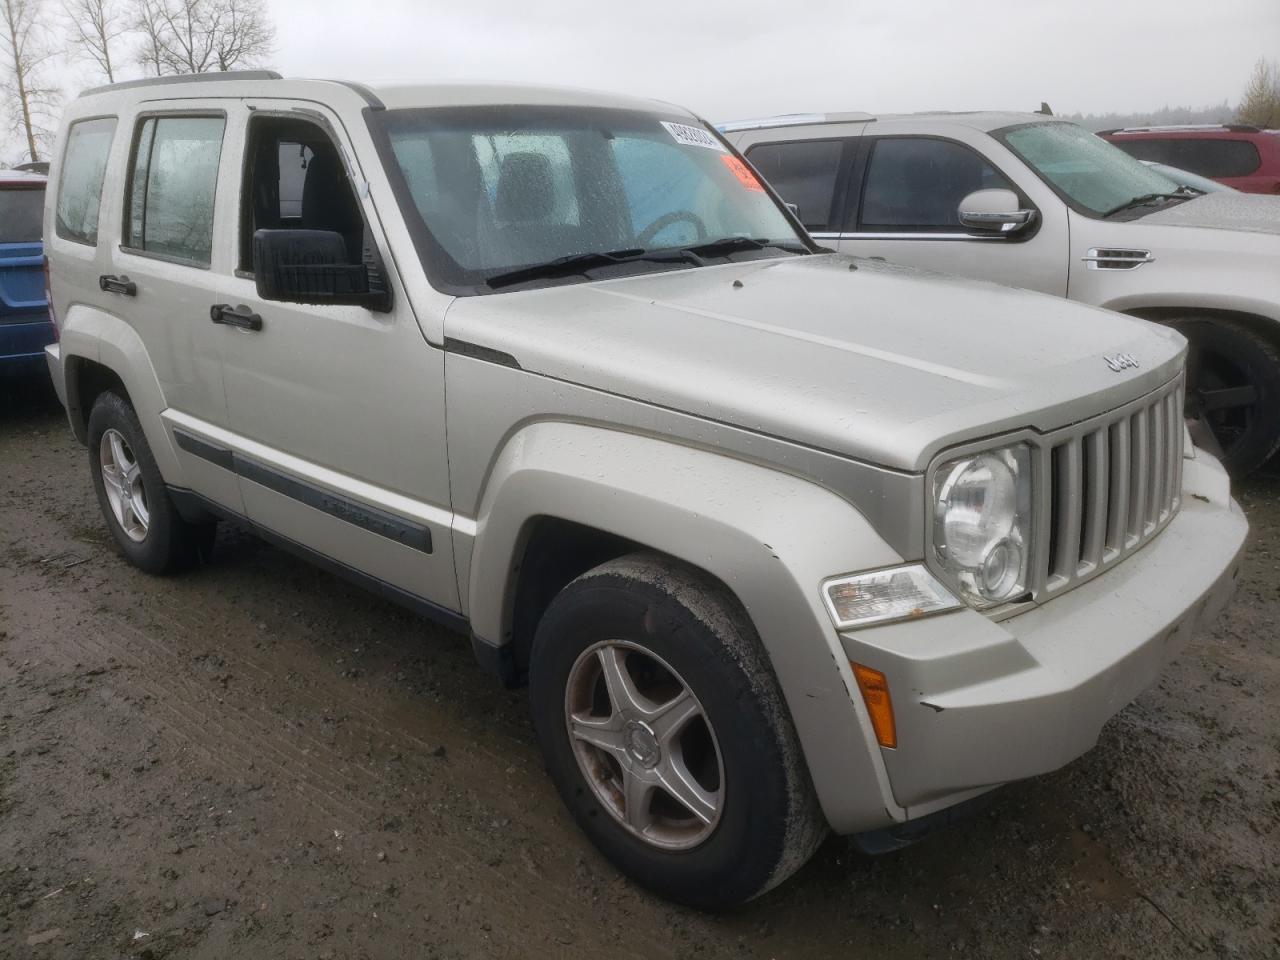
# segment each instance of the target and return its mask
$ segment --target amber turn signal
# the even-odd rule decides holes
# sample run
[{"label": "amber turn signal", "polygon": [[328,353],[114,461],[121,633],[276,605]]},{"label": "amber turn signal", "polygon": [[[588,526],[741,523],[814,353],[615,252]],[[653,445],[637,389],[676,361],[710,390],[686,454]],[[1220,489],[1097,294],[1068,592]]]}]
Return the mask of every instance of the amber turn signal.
[{"label": "amber turn signal", "polygon": [[883,748],[897,748],[896,726],[890,695],[886,678],[881,672],[859,664],[851,662],[851,666],[869,715],[877,740]]}]

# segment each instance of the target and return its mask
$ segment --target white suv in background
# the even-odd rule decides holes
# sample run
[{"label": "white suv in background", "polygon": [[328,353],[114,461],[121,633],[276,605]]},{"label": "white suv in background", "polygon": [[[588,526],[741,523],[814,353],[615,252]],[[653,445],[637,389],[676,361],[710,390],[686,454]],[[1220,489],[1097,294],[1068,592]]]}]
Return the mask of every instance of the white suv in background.
[{"label": "white suv in background", "polygon": [[720,129],[795,210],[812,236],[842,252],[1025,287],[1174,326],[1191,340],[1186,411],[1198,426],[1197,442],[1221,450],[1226,465],[1239,474],[1259,466],[1280,447],[1280,198],[1204,192],[1177,183],[1073,123],[1042,115],[978,112],[875,116],[863,113],[788,116],[720,125]]}]

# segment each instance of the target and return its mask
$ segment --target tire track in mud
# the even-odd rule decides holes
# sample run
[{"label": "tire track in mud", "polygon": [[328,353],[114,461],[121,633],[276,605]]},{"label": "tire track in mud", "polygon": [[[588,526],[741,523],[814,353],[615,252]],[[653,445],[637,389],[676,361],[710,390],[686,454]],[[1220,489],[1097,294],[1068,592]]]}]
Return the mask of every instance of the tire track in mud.
[{"label": "tire track in mud", "polygon": [[[485,796],[472,788],[478,779],[496,783],[512,762],[460,735],[443,730],[441,739],[459,746],[448,762],[457,763],[469,750],[484,762],[465,761],[465,794],[455,796],[426,758],[433,746],[416,732],[389,724],[357,701],[359,691],[308,672],[303,679],[312,689],[302,691],[261,658],[246,655],[243,640],[225,662],[226,670],[246,670],[263,690],[209,690],[210,680],[192,676],[192,657],[223,646],[204,625],[147,605],[136,612],[117,610],[110,595],[103,604],[94,594],[109,579],[89,570],[53,572],[15,570],[9,586],[25,581],[57,594],[60,620],[73,625],[57,631],[63,645],[48,648],[67,663],[115,661],[124,667],[112,680],[146,697],[140,712],[159,735],[180,741],[204,762],[225,773],[233,784],[264,780],[295,795],[307,809],[298,812],[327,832],[336,822],[353,836],[391,815],[421,825],[431,864],[452,876],[472,874],[464,883],[484,890],[486,897],[504,905],[492,923],[509,929],[513,945],[521,943],[521,932],[556,927],[573,930],[575,951],[592,949],[611,957],[638,956],[600,932],[586,929],[568,906],[574,902],[590,906],[590,898],[573,883],[575,847],[567,846],[556,822],[539,823],[503,789]],[[401,756],[404,784],[370,764],[354,759],[304,727],[294,726],[285,734],[267,696],[274,686],[291,710],[349,717],[368,737],[406,747]],[[507,839],[521,854],[498,868],[485,848],[465,838],[486,835],[486,828],[453,818],[457,805],[469,805],[479,825],[501,817],[530,828],[530,837]],[[442,807],[428,819],[406,798],[424,785],[435,788],[425,805]],[[643,913],[661,911],[639,895],[631,905]],[[93,550],[95,562],[121,563],[103,550]],[[130,621],[150,617],[158,629],[152,633]],[[671,956],[670,951],[647,949],[643,956]],[[38,632],[37,624],[22,623],[21,628]],[[368,800],[372,791],[382,802]]]}]

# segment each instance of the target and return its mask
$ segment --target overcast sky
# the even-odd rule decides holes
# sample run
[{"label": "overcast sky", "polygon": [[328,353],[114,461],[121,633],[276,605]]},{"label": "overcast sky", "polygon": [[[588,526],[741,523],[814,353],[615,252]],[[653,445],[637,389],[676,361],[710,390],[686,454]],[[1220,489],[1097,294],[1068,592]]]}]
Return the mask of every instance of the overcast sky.
[{"label": "overcast sky", "polygon": [[[273,66],[287,75],[347,78],[368,81],[444,78],[531,81],[609,89],[679,102],[716,121],[794,111],[1010,108],[1030,110],[1047,100],[1056,112],[1137,111],[1168,105],[1205,106],[1238,99],[1257,57],[1280,58],[1280,0],[970,0],[797,0],[754,3],[744,0],[414,0],[268,0],[278,32]],[[100,81],[81,68],[63,66],[62,77],[69,90]],[[12,140],[0,156],[13,156]]]},{"label": "overcast sky", "polygon": [[446,3],[424,0],[270,0],[279,25],[277,65],[286,73],[372,79],[473,78],[553,82],[625,91],[683,103],[716,120],[792,111],[1008,108],[1035,109],[1045,99],[1059,112],[1152,109],[1166,104],[1200,106],[1237,99],[1258,56],[1280,58],[1280,0],[939,0],[736,0],[465,0]]}]

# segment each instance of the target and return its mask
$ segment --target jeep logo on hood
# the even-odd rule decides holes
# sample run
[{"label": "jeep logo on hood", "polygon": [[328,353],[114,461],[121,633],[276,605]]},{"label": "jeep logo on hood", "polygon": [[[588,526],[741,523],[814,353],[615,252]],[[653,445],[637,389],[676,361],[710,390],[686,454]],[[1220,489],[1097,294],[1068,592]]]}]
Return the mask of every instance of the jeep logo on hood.
[{"label": "jeep logo on hood", "polygon": [[1133,355],[1126,353],[1120,353],[1110,356],[1104,356],[1104,360],[1112,371],[1116,372],[1120,372],[1126,369],[1137,369],[1140,365],[1138,361]]}]

